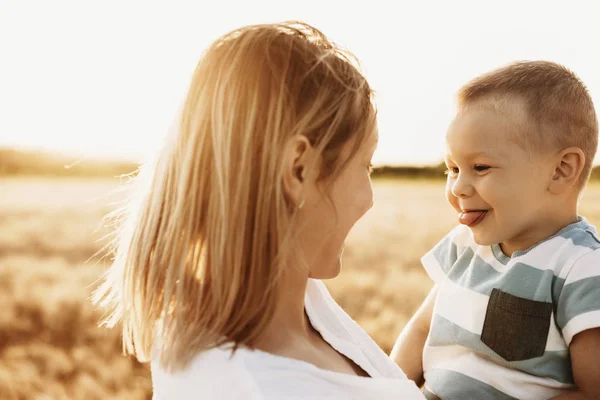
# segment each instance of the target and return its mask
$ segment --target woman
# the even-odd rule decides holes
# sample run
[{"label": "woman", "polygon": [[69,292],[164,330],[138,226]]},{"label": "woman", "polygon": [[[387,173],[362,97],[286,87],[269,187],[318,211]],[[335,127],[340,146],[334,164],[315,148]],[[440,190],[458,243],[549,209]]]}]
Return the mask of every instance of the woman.
[{"label": "woman", "polygon": [[285,23],[244,27],[219,38],[205,53],[196,68],[177,128],[170,135],[157,160],[138,176],[140,198],[132,204],[121,233],[114,264],[94,299],[110,309],[109,326],[122,320],[125,349],[142,361],[151,361],[155,399],[281,399],[288,398],[423,399],[418,389],[334,301],[321,281],[339,275],[344,241],[351,227],[372,205],[370,162],[377,143],[376,116],[369,84],[353,64],[352,57],[338,48],[316,29],[306,24]]}]

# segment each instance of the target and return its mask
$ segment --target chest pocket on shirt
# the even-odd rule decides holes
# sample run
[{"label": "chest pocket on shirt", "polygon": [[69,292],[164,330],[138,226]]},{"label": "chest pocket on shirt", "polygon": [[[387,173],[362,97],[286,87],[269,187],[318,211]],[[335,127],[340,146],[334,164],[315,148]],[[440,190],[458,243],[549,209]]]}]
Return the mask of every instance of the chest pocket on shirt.
[{"label": "chest pocket on shirt", "polygon": [[550,324],[553,307],[552,303],[535,301],[515,296],[495,288],[492,291],[488,305],[481,337],[482,342],[507,361],[520,361],[542,356],[545,350]]}]

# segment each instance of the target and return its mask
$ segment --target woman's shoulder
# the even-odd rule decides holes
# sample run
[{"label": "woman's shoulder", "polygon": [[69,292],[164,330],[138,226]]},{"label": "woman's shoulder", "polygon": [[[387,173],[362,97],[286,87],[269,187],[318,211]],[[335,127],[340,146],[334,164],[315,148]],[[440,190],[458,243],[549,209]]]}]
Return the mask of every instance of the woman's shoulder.
[{"label": "woman's shoulder", "polygon": [[[305,300],[307,313],[313,325],[321,334],[326,336],[331,345],[335,347],[343,346],[353,353],[344,354],[358,364],[364,363],[370,365],[378,376],[395,379],[408,380],[405,374],[358,324],[335,301],[322,281],[310,279],[307,288],[307,294]],[[351,347],[347,348],[346,343],[353,343]]]},{"label": "woman's shoulder", "polygon": [[151,367],[154,396],[153,400],[188,399],[221,399],[225,398],[232,399],[260,399],[259,392],[250,372],[247,368],[244,360],[247,350],[239,349],[234,352],[228,348],[219,347],[203,351],[193,358],[185,368],[172,371],[168,371],[160,367],[158,360],[153,360]]}]

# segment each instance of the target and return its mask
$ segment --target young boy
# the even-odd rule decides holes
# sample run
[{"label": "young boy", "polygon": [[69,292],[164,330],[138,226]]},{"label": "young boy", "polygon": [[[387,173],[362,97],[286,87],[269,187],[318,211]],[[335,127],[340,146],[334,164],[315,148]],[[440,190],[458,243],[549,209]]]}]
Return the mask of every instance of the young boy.
[{"label": "young boy", "polygon": [[421,259],[435,285],[430,294],[398,339],[392,356],[410,378],[423,385],[427,399],[600,399],[600,239],[595,228],[577,212],[579,198],[589,176],[598,144],[598,122],[592,101],[584,85],[572,72],[553,62],[517,62],[480,76],[463,87],[458,96],[459,110],[447,133],[447,200],[457,213],[459,225]]}]

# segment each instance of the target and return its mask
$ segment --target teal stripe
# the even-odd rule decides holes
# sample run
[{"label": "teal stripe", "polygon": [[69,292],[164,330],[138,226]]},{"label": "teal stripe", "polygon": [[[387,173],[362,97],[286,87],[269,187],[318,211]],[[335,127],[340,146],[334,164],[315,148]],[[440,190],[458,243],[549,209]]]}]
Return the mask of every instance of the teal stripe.
[{"label": "teal stripe", "polygon": [[443,270],[444,274],[448,274],[449,271],[455,263],[457,259],[457,246],[453,243],[450,234],[443,239],[431,250],[435,258],[438,262]]},{"label": "teal stripe", "polygon": [[564,284],[564,279],[556,277],[551,269],[543,270],[518,262],[504,272],[499,272],[468,248],[458,259],[448,274],[448,278],[453,282],[463,287],[488,296],[494,288],[498,288],[515,296],[537,301],[552,302],[558,298]]},{"label": "teal stripe", "polygon": [[[587,221],[584,217],[578,216],[578,222],[569,225],[565,227],[558,232],[547,239],[549,240],[555,237],[560,237],[571,240],[576,245],[594,249],[600,247],[600,240],[596,228]],[[520,254],[524,254],[519,252],[518,252]]]},{"label": "teal stripe", "polygon": [[489,295],[492,289],[496,287],[516,296],[538,301],[556,302],[564,284],[564,279],[559,278],[562,268],[569,266],[567,260],[571,254],[572,246],[581,246],[593,249],[600,248],[600,243],[594,234],[593,227],[584,220],[563,229],[558,235],[570,240],[554,250],[560,254],[555,265],[540,265],[540,267],[551,267],[544,270],[518,261],[506,271],[500,272],[495,269],[480,257],[474,254],[472,248],[466,248],[459,256],[455,244],[447,242],[448,236],[436,248],[436,257],[445,271],[448,267],[446,263],[454,262],[447,273],[451,281],[482,294]]},{"label": "teal stripe", "polygon": [[587,247],[591,249],[596,249],[600,248],[600,240],[597,233],[590,224],[586,226],[581,226],[580,228],[561,233],[559,236],[568,239],[572,241],[574,245],[579,246]]},{"label": "teal stripe", "polygon": [[[563,254],[568,255],[570,246],[578,246],[588,248],[592,250],[600,248],[600,238],[596,229],[584,217],[578,217],[579,222],[568,225],[555,234],[549,237],[537,244],[524,251],[518,251],[513,254],[513,258],[518,258],[530,252],[541,244],[550,241],[557,237],[569,240],[560,247],[555,247],[556,251]],[[492,245],[492,250],[498,260],[506,265],[510,258],[503,254],[498,244]],[[561,269],[564,263],[560,259],[555,267]],[[567,251],[565,249],[563,246],[567,246]],[[555,271],[559,276],[559,271]]]},{"label": "teal stripe", "polygon": [[[588,278],[582,279],[564,286],[559,298],[556,316],[556,322],[561,329],[574,317],[584,313],[600,310],[600,275]],[[600,269],[600,265],[591,267]]]},{"label": "teal stripe", "polygon": [[440,397],[439,397],[433,393],[426,387],[423,388],[423,393],[426,399],[429,400],[441,400]]},{"label": "teal stripe", "polygon": [[[469,270],[472,264],[475,268],[478,264],[485,265],[492,268],[480,259],[475,257],[473,250],[469,246],[463,250],[463,251],[457,258],[451,268],[447,275],[452,281],[456,281],[457,279],[465,274],[470,272]],[[456,245],[452,244],[453,248],[456,249]],[[476,262],[479,260],[480,262]]]},{"label": "teal stripe", "polygon": [[[564,255],[564,260],[558,259],[557,264],[550,269],[543,270],[518,261],[507,270],[503,272],[498,271],[480,257],[474,254],[473,250],[467,246],[459,255],[457,247],[451,240],[451,236],[447,236],[432,250],[436,259],[440,264],[443,270],[452,282],[481,294],[490,295],[492,288],[498,288],[513,295],[537,301],[551,302],[556,305],[565,281],[558,277],[568,258],[571,244],[565,244],[566,248],[558,251]],[[600,248],[600,243],[587,231],[578,228],[564,231],[562,235],[566,235],[576,245],[592,248]],[[584,222],[580,222],[577,226],[586,226]]]},{"label": "teal stripe", "polygon": [[532,375],[550,378],[563,383],[572,384],[574,383],[568,350],[560,351],[546,351],[542,357],[516,362],[508,362],[498,355],[481,341],[479,335],[469,331],[457,325],[445,318],[435,314],[433,317],[430,333],[426,345],[431,346],[442,346],[459,345],[485,356],[495,362],[496,364],[519,370]]},{"label": "teal stripe", "polygon": [[465,400],[469,399],[502,400],[516,400],[516,399],[497,389],[478,380],[457,372],[446,370],[434,369],[427,372],[425,385],[429,387],[439,398],[446,400]]}]

